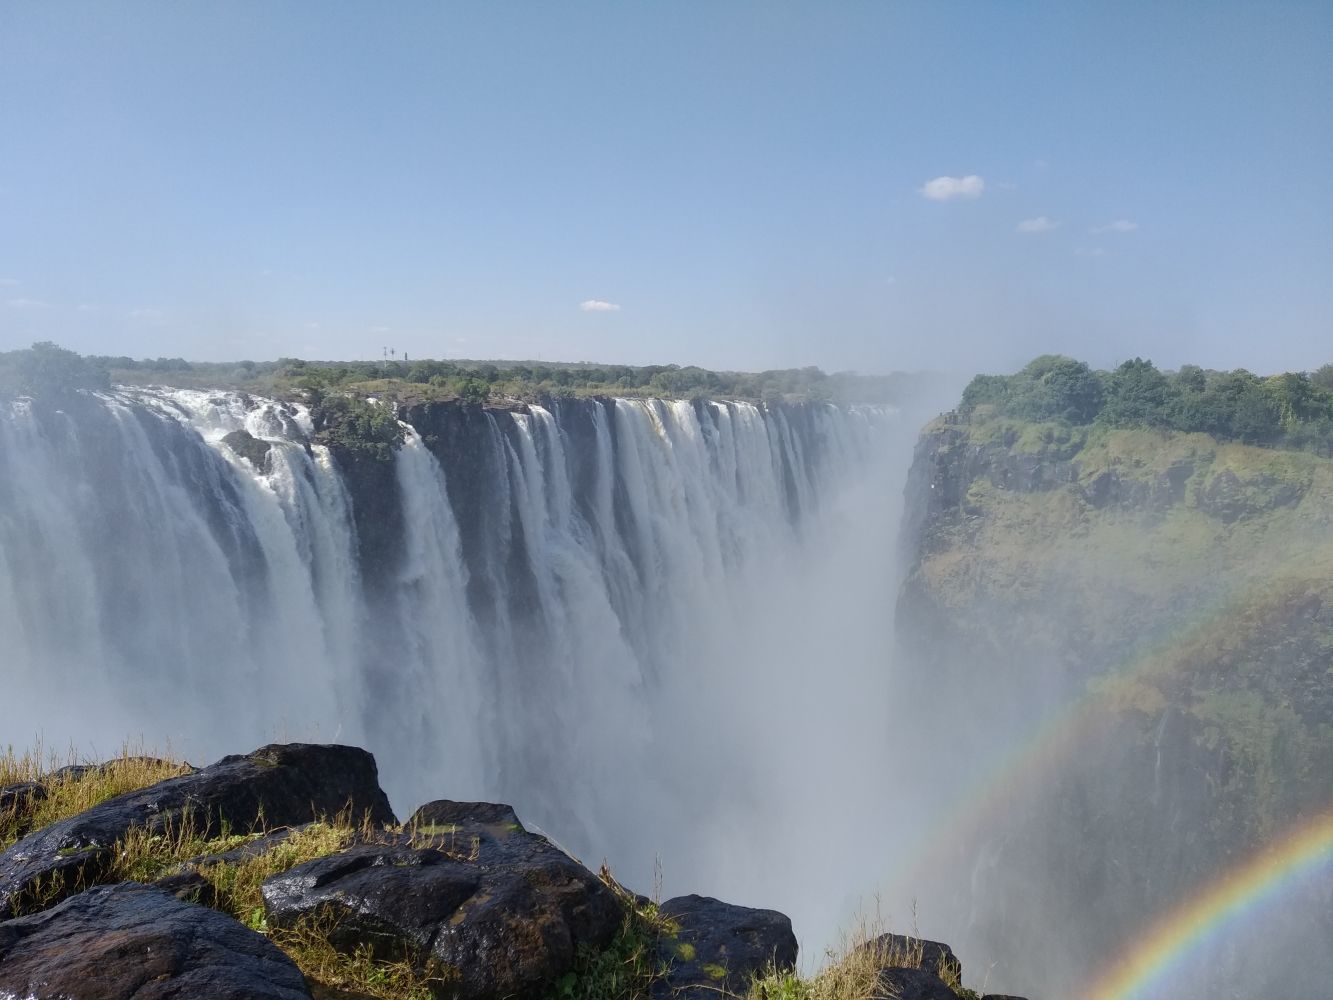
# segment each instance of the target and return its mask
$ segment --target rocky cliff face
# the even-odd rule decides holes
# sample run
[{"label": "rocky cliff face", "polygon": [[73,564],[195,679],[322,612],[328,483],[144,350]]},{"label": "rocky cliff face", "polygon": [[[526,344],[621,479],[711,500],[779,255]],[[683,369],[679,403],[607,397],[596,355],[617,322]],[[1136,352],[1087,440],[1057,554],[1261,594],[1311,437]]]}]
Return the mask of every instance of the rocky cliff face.
[{"label": "rocky cliff face", "polygon": [[[970,866],[957,898],[983,955],[1046,945],[1073,967],[1096,963],[1155,914],[1189,895],[1227,865],[1333,799],[1333,702],[1329,656],[1333,639],[1333,464],[1312,455],[1217,442],[1207,436],[942,418],[924,431],[909,480],[904,545],[909,558],[897,616],[908,697],[958,721],[950,735],[959,748],[944,772],[962,787],[1011,783],[1007,808],[962,833]],[[997,902],[1024,893],[1024,914]],[[993,761],[1012,761],[1003,775]]]}]

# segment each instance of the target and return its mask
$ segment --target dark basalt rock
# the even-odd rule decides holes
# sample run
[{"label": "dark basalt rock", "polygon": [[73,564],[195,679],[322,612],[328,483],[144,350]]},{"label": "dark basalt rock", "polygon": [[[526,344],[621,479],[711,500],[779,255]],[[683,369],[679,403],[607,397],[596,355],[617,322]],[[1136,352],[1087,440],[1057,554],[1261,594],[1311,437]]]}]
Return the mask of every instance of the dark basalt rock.
[{"label": "dark basalt rock", "polygon": [[523,830],[522,825],[512,807],[504,804],[480,802],[463,802],[448,800],[437,800],[422,806],[416,811],[408,822],[409,829],[428,829],[435,826],[451,826],[471,823],[514,827]]},{"label": "dark basalt rock", "polygon": [[261,474],[269,471],[269,455],[273,443],[255,437],[245,430],[235,430],[222,437],[222,442],[229,446],[233,452],[245,459]]},{"label": "dark basalt rock", "polygon": [[[31,806],[47,797],[47,788],[40,782],[31,781],[0,787],[0,822],[11,823],[20,811],[26,812]],[[13,830],[13,835],[21,836],[27,832],[25,823]]]},{"label": "dark basalt rock", "polygon": [[[920,968],[937,975],[947,968],[955,979],[961,979],[961,964],[949,944],[899,934],[885,933],[861,945],[857,950],[861,952],[871,951],[882,961],[885,968]],[[920,956],[919,962],[912,959],[918,952]]]},{"label": "dark basalt rock", "polygon": [[875,1000],[958,1000],[958,995],[936,975],[924,969],[890,968],[881,971],[877,989],[874,995]]},{"label": "dark basalt rock", "polygon": [[571,968],[579,947],[603,948],[616,933],[624,914],[618,899],[593,874],[541,837],[510,823],[477,822],[467,818],[469,808],[485,819],[513,815],[493,805],[477,810],[474,804],[434,803],[417,814],[447,818],[434,833],[430,824],[419,825],[417,834],[383,835],[380,843],[358,845],[336,855],[306,863],[268,880],[262,887],[270,926],[291,927],[308,917],[330,926],[329,941],[348,954],[365,945],[380,959],[411,961],[421,972],[442,977],[435,987],[438,995],[470,1000],[541,998],[553,980]]},{"label": "dark basalt rock", "polygon": [[53,824],[22,839],[0,855],[0,911],[20,914],[34,911],[102,879],[111,861],[111,848],[130,828],[145,827],[155,832],[189,823],[200,833],[218,832],[225,821],[233,831],[243,832],[261,825],[292,825],[335,814],[349,807],[356,818],[367,814],[372,824],[394,823],[394,816],[378,783],[374,759],[368,752],[354,747],[292,744],[267,746],[246,756],[229,756],[204,769],[108,800],[77,816]]},{"label": "dark basalt rock", "polygon": [[156,889],[132,882],[83,892],[42,913],[0,923],[0,996],[22,997],[26,1000],[157,1000],[310,1000],[309,992],[297,967],[270,941],[221,913],[181,902]]},{"label": "dark basalt rock", "polygon": [[773,965],[782,970],[793,969],[797,956],[797,943],[789,918],[777,911],[748,908],[697,895],[688,895],[667,900],[660,908],[661,915],[669,919],[679,928],[675,938],[659,944],[660,959],[669,966],[666,977],[654,988],[654,1000],[712,1000],[730,994],[744,995],[753,976]]}]

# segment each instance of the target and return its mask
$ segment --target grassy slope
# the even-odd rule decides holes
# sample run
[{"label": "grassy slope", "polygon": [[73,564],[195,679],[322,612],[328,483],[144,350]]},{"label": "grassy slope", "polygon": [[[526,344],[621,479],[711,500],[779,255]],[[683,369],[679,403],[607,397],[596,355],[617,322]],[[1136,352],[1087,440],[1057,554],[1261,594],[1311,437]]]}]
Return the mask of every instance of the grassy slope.
[{"label": "grassy slope", "polygon": [[[1135,933],[1143,917],[1186,896],[1219,870],[1333,801],[1333,462],[1308,453],[1217,442],[1207,435],[985,420],[931,425],[921,455],[935,461],[937,496],[958,497],[958,503],[935,502],[899,611],[900,630],[915,634],[924,692],[967,721],[956,737],[984,761],[1027,745],[1073,705],[1085,706],[1075,737],[1007,809],[975,834],[984,841],[1029,845],[1027,852],[1006,857],[1010,882],[1036,890],[1022,914],[998,913],[985,931],[1000,953],[1026,955],[1057,937],[1076,968],[1105,956],[1109,942]],[[1052,473],[1040,489],[1026,490],[1004,473],[1038,466]],[[1091,503],[1097,482],[1111,472],[1120,498]],[[1181,491],[1163,489],[1172,468],[1189,472]],[[1093,899],[1098,919],[1085,918]]]},{"label": "grassy slope", "polygon": [[[1169,711],[1182,718],[1196,752],[1183,767],[1206,770],[1209,849],[1222,853],[1264,841],[1287,823],[1333,799],[1333,462],[1307,453],[1216,442],[1205,435],[995,422],[933,426],[927,433],[973,472],[960,508],[935,512],[927,548],[908,585],[936,609],[966,661],[985,664],[1012,680],[1011,696],[1057,682],[1066,701],[1086,693],[1119,740],[1153,748]],[[989,471],[1033,458],[1061,467],[1073,481],[1034,492],[994,485]],[[1128,499],[1097,506],[1087,500],[1095,481],[1112,471]],[[1175,502],[1147,500],[1172,468],[1190,472]],[[1114,780],[1089,766],[1088,781]],[[1225,493],[1225,515],[1214,501]]]},{"label": "grassy slope", "polygon": [[[984,450],[991,466],[1003,456],[1032,456],[1054,463],[1073,463],[1075,481],[1048,491],[1028,492],[996,486],[983,474],[967,484],[965,510],[941,513],[932,526],[933,549],[919,563],[920,580],[939,605],[962,613],[984,606],[1008,611],[983,623],[1001,644],[1018,643],[1109,667],[1138,649],[1146,651],[1206,618],[1239,623],[1232,610],[1237,603],[1262,599],[1289,577],[1318,581],[1333,561],[1333,462],[1305,453],[1217,443],[1205,435],[1017,424],[1011,420],[962,426],[947,447]],[[1084,496],[1098,477],[1109,470],[1128,488],[1151,489],[1170,468],[1192,465],[1181,502],[1160,507],[1093,506]],[[1237,477],[1236,502],[1253,510],[1229,523],[1206,508],[1206,498],[1227,472]],[[1070,621],[1078,623],[1077,643],[1070,644]],[[1048,613],[1054,601],[1063,611],[1058,620]],[[1297,503],[1282,503],[1293,493],[1301,494]]]}]

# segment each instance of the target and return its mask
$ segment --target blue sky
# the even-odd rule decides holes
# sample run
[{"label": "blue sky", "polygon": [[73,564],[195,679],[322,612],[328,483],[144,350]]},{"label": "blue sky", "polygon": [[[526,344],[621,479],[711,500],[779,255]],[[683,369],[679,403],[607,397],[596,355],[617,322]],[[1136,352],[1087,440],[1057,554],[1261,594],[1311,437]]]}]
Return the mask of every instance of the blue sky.
[{"label": "blue sky", "polygon": [[0,350],[47,338],[84,352],[217,359],[378,357],[385,346],[415,357],[506,357],[758,368],[809,364],[868,372],[931,366],[963,371],[1010,369],[1038,352],[1063,351],[1103,365],[1130,356],[1260,370],[1312,368],[1333,358],[1333,4],[1085,3],[88,3],[6,0],[0,21]]}]

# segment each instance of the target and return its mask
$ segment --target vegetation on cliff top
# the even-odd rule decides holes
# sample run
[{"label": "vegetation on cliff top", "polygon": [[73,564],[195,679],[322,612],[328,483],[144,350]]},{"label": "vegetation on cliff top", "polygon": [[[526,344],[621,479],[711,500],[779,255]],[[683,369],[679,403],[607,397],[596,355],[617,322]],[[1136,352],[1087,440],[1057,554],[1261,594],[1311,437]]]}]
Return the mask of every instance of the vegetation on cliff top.
[{"label": "vegetation on cliff top", "polygon": [[179,358],[82,357],[47,342],[22,351],[0,352],[0,397],[76,389],[104,389],[113,384],[167,385],[184,388],[235,389],[278,398],[305,398],[307,394],[371,396],[399,403],[457,400],[468,403],[517,399],[531,401],[554,397],[608,395],[671,398],[723,398],[770,402],[825,401],[841,403],[902,403],[937,384],[937,376],[901,373],[873,377],[846,372],[828,374],[815,367],[757,372],[716,372],[694,366],[663,365],[637,366],[515,361],[421,360],[387,360],[375,362],[325,362],[286,358],[271,362],[192,362]]},{"label": "vegetation on cliff top", "polygon": [[1085,363],[1057,355],[1043,355],[1013,375],[977,375],[965,390],[957,412],[965,419],[979,423],[997,417],[1036,422],[1055,421],[1075,426],[1142,427],[1208,434],[1219,440],[1311,450],[1326,456],[1333,455],[1333,365],[1326,365],[1312,373],[1284,373],[1263,377],[1241,369],[1229,372],[1211,371],[1189,364],[1174,372],[1161,372],[1151,362],[1136,358],[1111,371],[1094,371]]}]

